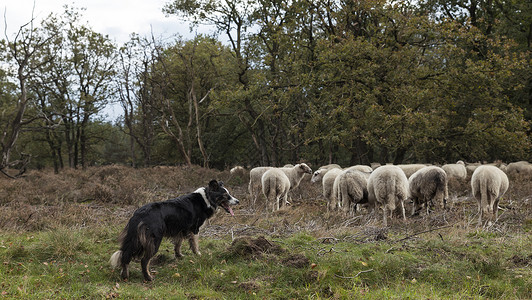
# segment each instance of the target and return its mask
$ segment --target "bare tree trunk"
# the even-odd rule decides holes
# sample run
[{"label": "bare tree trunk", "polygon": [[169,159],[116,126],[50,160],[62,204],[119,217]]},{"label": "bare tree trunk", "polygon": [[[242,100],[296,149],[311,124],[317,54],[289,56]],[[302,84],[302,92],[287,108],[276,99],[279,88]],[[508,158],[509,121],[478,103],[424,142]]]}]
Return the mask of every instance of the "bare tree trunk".
[{"label": "bare tree trunk", "polygon": [[[191,86],[190,93],[194,107],[195,111],[196,130],[197,136],[197,140],[199,147],[201,153],[204,161],[203,167],[208,168],[209,166],[208,160],[208,156],[205,149],[202,141],[201,128],[199,120],[199,107],[194,87],[194,82],[192,79],[192,84]],[[210,91],[199,101],[201,102],[209,95]]]},{"label": "bare tree trunk", "polygon": [[[171,109],[171,105],[168,99],[164,99],[163,101],[166,106],[166,109],[171,113],[171,118],[167,117],[163,108],[163,114],[161,124],[163,131],[172,137],[176,142],[178,147],[177,147],[180,153],[188,166],[191,166],[192,164],[190,157],[187,152],[184,143],[184,138],[182,130],[177,120],[173,110]],[[177,135],[170,129],[169,124],[169,119],[172,124],[177,130]]]}]

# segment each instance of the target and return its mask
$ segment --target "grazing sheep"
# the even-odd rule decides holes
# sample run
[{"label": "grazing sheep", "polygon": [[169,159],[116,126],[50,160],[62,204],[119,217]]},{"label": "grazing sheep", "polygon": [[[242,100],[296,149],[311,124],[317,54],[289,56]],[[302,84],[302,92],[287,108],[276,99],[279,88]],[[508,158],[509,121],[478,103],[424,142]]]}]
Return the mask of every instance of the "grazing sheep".
[{"label": "grazing sheep", "polygon": [[356,212],[358,204],[364,204],[368,202],[368,196],[367,183],[370,173],[356,170],[345,170],[337,176],[334,182],[332,196],[335,199],[331,205],[333,208],[337,207],[341,207],[345,213]]},{"label": "grazing sheep", "polygon": [[485,214],[487,216],[489,223],[496,220],[498,216],[498,204],[500,199],[508,189],[509,183],[507,175],[497,167],[488,165],[483,165],[476,168],[471,179],[472,193],[479,205],[479,225],[482,224],[482,220]]},{"label": "grazing sheep", "polygon": [[330,164],[328,165],[322,166],[312,174],[311,182],[313,183],[317,182],[321,182],[324,175],[330,170],[335,168],[340,169],[342,168],[339,165],[335,164]]},{"label": "grazing sheep", "polygon": [[400,164],[396,166],[399,167],[405,174],[408,179],[413,173],[414,173],[420,169],[425,167],[429,165],[421,164]]},{"label": "grazing sheep", "polygon": [[304,163],[300,163],[292,167],[286,167],[280,168],[288,177],[290,181],[290,189],[294,189],[299,186],[300,183],[302,179],[305,174],[312,174],[312,170],[308,165]]},{"label": "grazing sheep", "polygon": [[267,210],[268,204],[273,204],[273,211],[280,210],[280,203],[281,199],[283,199],[282,203],[284,207],[288,202],[287,197],[291,186],[290,184],[290,180],[286,174],[279,168],[271,168],[264,173],[261,179],[262,186],[262,190],[267,199],[267,203],[266,208]]},{"label": "grazing sheep", "polygon": [[481,163],[479,162],[475,163],[467,163],[466,165],[466,169],[468,174],[472,174],[479,165],[480,167]]},{"label": "grazing sheep", "polygon": [[355,170],[363,172],[371,173],[373,170],[370,166],[364,165],[354,165],[356,166],[352,166],[345,169],[346,171]]},{"label": "grazing sheep", "polygon": [[467,176],[467,170],[463,161],[459,160],[454,164],[446,164],[441,167],[446,173],[448,178],[455,178],[459,180],[465,180]]},{"label": "grazing sheep", "polygon": [[263,174],[267,171],[273,168],[274,167],[257,167],[250,170],[250,179],[248,187],[248,190],[250,194],[250,197],[253,207],[255,206],[257,198],[260,196],[261,188],[261,182]]},{"label": "grazing sheep", "polygon": [[328,203],[328,209],[330,210],[334,209],[332,201],[333,196],[332,193],[334,182],[336,178],[339,174],[343,172],[341,169],[337,168],[332,168],[334,169],[331,169],[323,176],[322,181],[323,196],[324,196]]},{"label": "grazing sheep", "polygon": [[231,167],[230,172],[231,176],[243,178],[244,177],[246,173],[246,169],[244,167],[240,166],[236,166],[232,168]]},{"label": "grazing sheep", "polygon": [[230,169],[230,174],[234,175],[234,174],[238,173],[242,173],[245,172],[245,168],[241,166],[236,166]]},{"label": "grazing sheep", "polygon": [[515,175],[519,174],[523,175],[528,176],[532,175],[532,164],[531,164],[527,161],[517,161],[519,162],[515,162],[509,163],[506,167],[506,173],[510,175]]},{"label": "grazing sheep", "polygon": [[378,162],[372,162],[371,164],[370,162],[370,167],[374,170],[382,165]]},{"label": "grazing sheep", "polygon": [[498,166],[500,170],[501,169],[503,172],[507,173],[507,164],[501,162]]},{"label": "grazing sheep", "polygon": [[444,209],[448,198],[448,177],[446,171],[440,167],[432,166],[428,166],[417,171],[408,179],[410,195],[410,199],[412,199],[414,203],[412,211],[412,216],[419,213],[423,206],[426,206],[426,212],[429,213],[429,209],[431,205],[439,208],[440,209]]},{"label": "grazing sheep", "polygon": [[406,220],[404,205],[404,201],[408,198],[408,180],[404,172],[399,167],[391,165],[384,165],[373,171],[369,177],[368,182],[368,200],[370,205],[373,205],[376,212],[380,206],[383,211],[383,225],[387,227],[387,216],[389,211],[390,217],[398,206],[400,209],[404,219]]}]

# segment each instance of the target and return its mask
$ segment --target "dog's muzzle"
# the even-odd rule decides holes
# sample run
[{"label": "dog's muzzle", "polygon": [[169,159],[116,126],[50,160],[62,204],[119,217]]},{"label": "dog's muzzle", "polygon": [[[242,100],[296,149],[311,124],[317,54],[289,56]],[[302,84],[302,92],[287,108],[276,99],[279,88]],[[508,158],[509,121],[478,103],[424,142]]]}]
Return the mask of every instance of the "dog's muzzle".
[{"label": "dog's muzzle", "polygon": [[239,200],[231,196],[231,197],[227,202],[223,202],[220,206],[221,206],[232,216],[234,216],[234,213],[231,207],[231,206],[239,204]]}]

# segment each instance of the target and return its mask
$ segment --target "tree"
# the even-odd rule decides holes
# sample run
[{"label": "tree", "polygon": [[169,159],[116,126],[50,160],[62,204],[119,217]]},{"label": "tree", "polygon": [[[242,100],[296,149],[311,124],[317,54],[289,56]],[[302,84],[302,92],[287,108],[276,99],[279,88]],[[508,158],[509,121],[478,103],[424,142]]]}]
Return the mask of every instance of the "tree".
[{"label": "tree", "polygon": [[[39,97],[38,101],[45,124],[44,129],[48,131],[49,141],[52,153],[57,153],[58,160],[61,156],[60,151],[64,140],[67,150],[69,167],[75,168],[80,164],[84,169],[87,165],[88,137],[87,128],[95,115],[107,104],[112,95],[112,78],[114,74],[115,54],[115,47],[109,38],[95,32],[87,26],[81,24],[81,16],[79,11],[67,6],[63,15],[59,17],[52,14],[42,22],[41,31],[43,36],[48,38],[49,42],[39,53],[39,60],[48,60],[49,64],[36,70],[32,82],[33,90]],[[59,138],[57,132],[60,128],[64,138]],[[56,126],[60,119],[61,126]]]},{"label": "tree", "polygon": [[19,171],[15,177],[20,175],[24,172],[29,159],[29,155],[21,155],[22,159],[13,161],[11,159],[11,155],[20,133],[24,126],[30,123],[34,119],[25,119],[25,112],[31,100],[27,87],[28,81],[34,71],[42,65],[51,62],[48,60],[35,63],[34,58],[37,52],[42,48],[50,41],[50,37],[46,37],[39,34],[37,30],[33,26],[33,17],[32,20],[19,28],[18,32],[12,40],[6,35],[6,39],[1,46],[1,51],[4,55],[2,61],[14,63],[15,70],[15,77],[18,83],[18,93],[16,101],[13,108],[8,113],[8,117],[3,125],[2,134],[0,138],[1,155],[0,166],[0,171],[9,176],[6,172],[7,168],[13,167],[18,165]]}]

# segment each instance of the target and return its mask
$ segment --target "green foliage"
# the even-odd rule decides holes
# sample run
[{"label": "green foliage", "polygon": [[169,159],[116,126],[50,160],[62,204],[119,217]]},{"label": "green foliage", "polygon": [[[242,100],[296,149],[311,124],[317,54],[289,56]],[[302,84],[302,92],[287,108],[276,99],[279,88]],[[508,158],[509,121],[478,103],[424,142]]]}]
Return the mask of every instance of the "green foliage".
[{"label": "green foliage", "polygon": [[[136,36],[120,49],[107,38],[80,23],[80,11],[67,8],[63,16],[50,16],[35,33],[52,39],[47,47],[37,52],[33,62],[41,67],[29,79],[29,90],[35,100],[31,109],[34,127],[20,142],[20,147],[39,158],[38,166],[69,166],[116,163],[141,164],[197,164],[224,169],[234,165],[280,165],[302,161],[320,165],[330,160],[344,165],[375,162],[447,162],[456,161],[531,160],[530,128],[532,110],[530,94],[532,80],[530,43],[530,6],[517,1],[498,2],[430,0],[410,2],[368,1],[311,3],[307,1],[231,1],[223,2],[178,0],[169,2],[163,9],[165,13],[188,18],[192,23],[214,25],[217,31],[217,37],[198,36],[188,41],[179,39],[166,43]],[[95,137],[103,125],[94,117],[108,101],[118,97],[129,112],[119,124]],[[0,73],[0,108],[11,111],[19,93],[11,83],[14,78]],[[0,125],[8,124],[7,114],[0,114]],[[120,54],[122,67],[115,62]],[[8,56],[1,59],[9,64]]]}]

